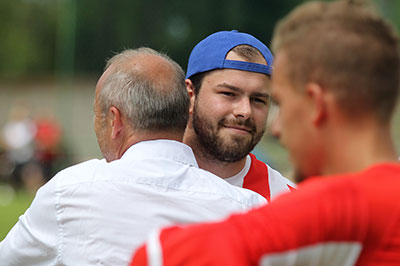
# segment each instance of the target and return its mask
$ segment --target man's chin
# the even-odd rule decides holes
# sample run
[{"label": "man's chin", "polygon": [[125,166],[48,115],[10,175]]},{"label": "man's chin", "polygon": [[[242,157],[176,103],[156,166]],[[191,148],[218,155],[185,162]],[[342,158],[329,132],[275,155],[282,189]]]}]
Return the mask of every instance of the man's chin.
[{"label": "man's chin", "polygon": [[234,140],[224,141],[223,144],[224,150],[229,152],[230,151],[234,151],[236,152],[241,151],[248,150],[248,145],[242,145],[245,144],[243,143],[248,144],[248,140],[246,139],[241,139],[235,138]]},{"label": "man's chin", "polygon": [[296,170],[294,173],[293,179],[294,179],[296,183],[299,183],[304,181],[309,178],[313,176],[315,176],[315,175],[308,173],[310,174],[307,174],[299,170]]},{"label": "man's chin", "polygon": [[247,156],[247,154],[243,155],[244,154],[224,154],[222,155],[221,155],[216,159],[220,161],[220,162],[229,164],[231,163],[235,163],[242,160],[243,159]]},{"label": "man's chin", "polygon": [[294,179],[296,183],[298,183],[303,182],[306,178],[307,180],[307,177],[301,173],[297,171],[294,174],[293,180]]},{"label": "man's chin", "polygon": [[220,155],[218,159],[223,162],[232,163],[237,162],[243,159],[247,156],[250,151],[248,146],[244,146],[238,145],[238,142],[232,142],[228,143],[224,143],[224,147],[223,151],[221,151],[219,155]]},{"label": "man's chin", "polygon": [[239,142],[242,143],[247,143],[252,141],[253,135],[248,132],[247,133],[239,134],[236,133],[229,130],[225,130],[227,131],[222,133],[224,134],[219,134],[219,138],[223,140],[225,146],[232,146],[237,143]]}]

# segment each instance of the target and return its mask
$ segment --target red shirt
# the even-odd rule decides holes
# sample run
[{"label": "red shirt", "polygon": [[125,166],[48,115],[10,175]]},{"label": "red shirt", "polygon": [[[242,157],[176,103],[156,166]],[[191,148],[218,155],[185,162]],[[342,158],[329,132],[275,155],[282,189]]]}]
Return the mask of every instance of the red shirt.
[{"label": "red shirt", "polygon": [[148,244],[138,250],[131,265],[147,265],[148,259],[152,262],[151,266],[160,265],[170,266],[175,265],[326,265],[400,265],[400,164],[380,164],[359,173],[333,176],[321,178],[313,178],[302,183],[297,190],[279,197],[270,204],[244,214],[232,216],[224,222],[194,225],[183,228],[174,227],[164,230],[154,238],[150,238]]}]

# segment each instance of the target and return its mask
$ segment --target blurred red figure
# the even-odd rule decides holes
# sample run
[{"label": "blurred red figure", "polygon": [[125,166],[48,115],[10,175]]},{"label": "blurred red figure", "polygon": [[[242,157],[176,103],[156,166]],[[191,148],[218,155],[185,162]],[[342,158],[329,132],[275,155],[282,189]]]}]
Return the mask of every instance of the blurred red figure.
[{"label": "blurred red figure", "polygon": [[62,130],[58,123],[54,118],[50,117],[42,117],[36,120],[36,133],[35,137],[36,153],[35,157],[38,162],[42,167],[43,175],[46,181],[50,179],[53,174],[54,170],[54,163],[57,159],[60,154],[60,146],[62,134]]}]

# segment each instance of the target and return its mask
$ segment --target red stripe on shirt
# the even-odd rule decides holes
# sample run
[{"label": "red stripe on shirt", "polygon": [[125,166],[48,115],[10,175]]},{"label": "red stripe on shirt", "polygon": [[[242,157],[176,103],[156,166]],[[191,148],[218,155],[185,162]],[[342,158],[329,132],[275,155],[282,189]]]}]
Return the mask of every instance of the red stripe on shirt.
[{"label": "red stripe on shirt", "polygon": [[245,177],[243,183],[243,187],[249,189],[258,193],[267,199],[268,203],[270,200],[270,188],[269,183],[268,168],[266,164],[259,160],[254,155],[250,153],[251,161],[251,165],[249,171]]}]

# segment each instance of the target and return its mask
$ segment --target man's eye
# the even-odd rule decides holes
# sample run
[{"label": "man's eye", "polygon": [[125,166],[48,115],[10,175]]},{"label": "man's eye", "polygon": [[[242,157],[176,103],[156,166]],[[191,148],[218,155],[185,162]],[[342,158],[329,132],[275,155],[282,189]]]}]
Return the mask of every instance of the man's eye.
[{"label": "man's eye", "polygon": [[252,101],[258,104],[267,105],[271,104],[270,103],[270,97],[255,97],[250,99],[252,100]]},{"label": "man's eye", "polygon": [[257,103],[266,104],[266,101],[264,99],[258,98],[253,98],[253,101]]},{"label": "man's eye", "polygon": [[231,92],[230,92],[223,91],[219,93],[227,96],[235,96],[235,94]]}]

